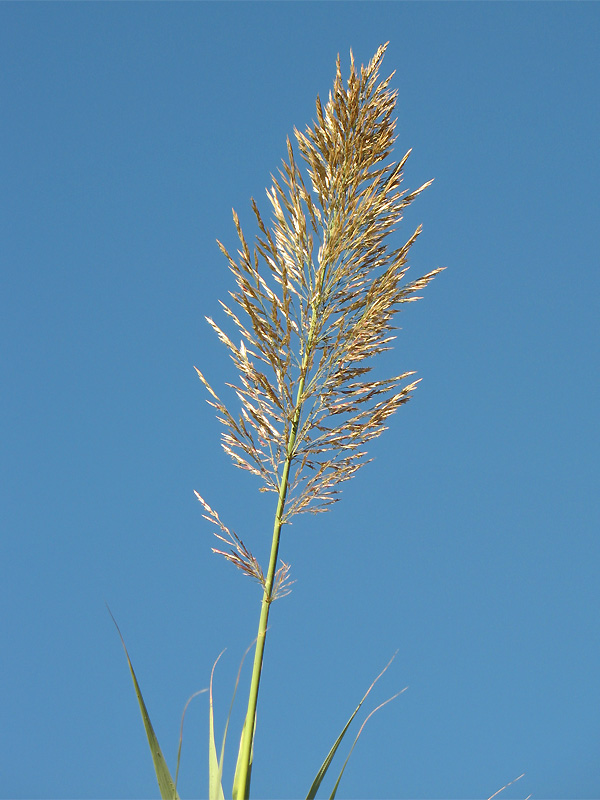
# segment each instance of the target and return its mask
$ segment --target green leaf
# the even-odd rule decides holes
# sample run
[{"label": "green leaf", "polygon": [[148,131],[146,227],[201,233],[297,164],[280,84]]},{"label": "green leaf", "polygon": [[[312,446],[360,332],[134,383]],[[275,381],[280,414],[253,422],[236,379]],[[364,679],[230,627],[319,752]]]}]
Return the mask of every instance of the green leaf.
[{"label": "green leaf", "polygon": [[[256,642],[256,638],[247,649],[242,657],[238,670],[228,714],[226,721],[223,737],[219,763],[220,775],[222,774],[226,741],[231,715],[235,699],[239,685],[242,668],[246,657]],[[234,781],[233,798],[235,799],[235,776]]]},{"label": "green leaf", "polygon": [[[344,737],[348,729],[365,700],[379,679],[387,670],[396,656],[398,651],[397,651],[382,671],[372,683],[368,689],[346,724],[327,755],[316,776],[309,790],[306,800],[314,800],[318,790]],[[334,795],[344,770],[345,764],[334,789]]]},{"label": "green leaf", "polygon": [[247,800],[249,796],[249,791],[253,759],[253,741],[251,745],[249,760],[245,774],[245,779],[242,783],[242,755],[244,751],[244,740],[247,724],[248,716],[246,716],[240,739],[240,743],[232,791],[232,796],[233,800]]},{"label": "green leaf", "polygon": [[405,688],[376,707],[367,717],[360,728],[346,759],[335,784],[331,795],[330,796],[330,800],[335,800],[335,798],[340,782],[355,746],[368,720],[379,710],[388,703],[397,697],[405,691],[407,687]]},{"label": "green leaf", "polygon": [[224,800],[224,795],[221,778],[222,774],[222,758],[220,764],[217,756],[214,733],[213,692],[213,678],[215,669],[218,662],[225,651],[223,650],[214,663],[211,674],[209,693],[209,800]]},{"label": "green leaf", "polygon": [[176,773],[175,780],[175,788],[177,788],[179,770],[180,766],[183,732],[183,728],[185,716],[188,707],[191,701],[197,696],[209,690],[207,689],[203,689],[192,694],[186,703],[183,710],[180,729],[180,733],[177,757]]},{"label": "green leaf", "polygon": [[153,761],[160,792],[162,800],[179,800],[175,786],[160,747],[149,717],[133,667],[122,635],[115,619],[107,605],[107,607],[110,615],[117,629],[127,660],[132,678],[141,713]]},{"label": "green leaf", "polygon": [[[250,750],[250,760],[248,766],[245,785],[241,786],[240,772],[241,773],[240,765],[243,749],[242,745],[246,726],[244,721],[239,748],[232,790],[232,796],[233,800],[244,800],[248,798],[252,767],[253,757],[253,744]],[[225,735],[226,735],[230,717],[238,687],[243,664],[247,655],[255,644],[257,640],[256,637],[245,652],[241,660],[237,676],[226,726]],[[221,757],[221,763],[223,759],[223,752],[225,745],[225,737],[224,735]]]}]

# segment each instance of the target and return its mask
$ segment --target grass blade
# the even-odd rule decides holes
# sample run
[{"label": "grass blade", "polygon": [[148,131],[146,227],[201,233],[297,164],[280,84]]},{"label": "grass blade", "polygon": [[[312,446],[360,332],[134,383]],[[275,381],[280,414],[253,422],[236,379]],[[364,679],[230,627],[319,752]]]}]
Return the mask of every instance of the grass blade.
[{"label": "grass blade", "polygon": [[379,705],[367,716],[357,734],[335,784],[329,800],[334,800],[342,777],[351,755],[365,726],[368,721],[377,711],[403,693],[407,687],[405,688]]},{"label": "grass blade", "polygon": [[[500,789],[493,794],[488,800],[492,800],[500,794],[507,788],[519,780],[524,777],[525,773],[522,774],[508,783]],[[530,794],[525,800],[530,800],[531,796]]]},{"label": "grass blade", "polygon": [[[249,792],[253,760],[253,742],[251,743],[250,750],[247,761],[243,759],[244,751],[244,741],[246,734],[248,716],[246,716],[242,730],[233,784],[232,793],[233,800],[247,800],[249,797]],[[242,775],[242,763],[243,765],[243,778]]]},{"label": "grass blade", "polygon": [[110,615],[116,627],[124,649],[133,682],[145,729],[151,753],[162,800],[179,800],[175,785],[168,768],[160,747],[148,714],[147,710],[124,640],[114,616],[107,606]]},{"label": "grass blade", "polygon": [[219,660],[225,651],[223,650],[212,667],[209,692],[209,800],[224,800],[224,793],[222,787],[221,777],[222,773],[222,759],[220,764],[217,756],[214,733],[213,694],[213,679],[216,666]]},{"label": "grass blade", "polygon": [[369,694],[379,679],[387,670],[396,656],[398,651],[396,651],[382,672],[377,676],[368,689],[349,719],[327,755],[316,776],[309,790],[306,800],[314,800],[318,790],[341,743],[349,727]]},{"label": "grass blade", "polygon": [[[247,773],[246,782],[242,788],[239,776],[239,766],[244,737],[245,723],[244,721],[240,742],[232,790],[232,796],[233,800],[248,797],[251,774],[253,755],[253,746],[250,752],[250,760]],[[244,654],[240,663],[233,694],[224,735],[221,756],[221,765],[223,761],[225,742],[225,736],[226,736],[232,709],[239,683],[242,668],[246,657],[252,648],[256,643],[256,638],[247,649]]]},{"label": "grass blade", "polygon": [[247,649],[242,657],[238,670],[228,714],[225,726],[222,743],[219,765],[222,774],[226,741],[230,719],[241,675],[242,668],[246,657],[256,642],[256,638]]},{"label": "grass blade", "polygon": [[191,701],[197,696],[207,691],[207,689],[203,689],[192,694],[186,703],[183,710],[180,729],[180,733],[177,757],[176,771],[175,782],[175,788],[177,788],[178,777],[180,765],[182,745],[183,731],[184,720],[187,709]]}]

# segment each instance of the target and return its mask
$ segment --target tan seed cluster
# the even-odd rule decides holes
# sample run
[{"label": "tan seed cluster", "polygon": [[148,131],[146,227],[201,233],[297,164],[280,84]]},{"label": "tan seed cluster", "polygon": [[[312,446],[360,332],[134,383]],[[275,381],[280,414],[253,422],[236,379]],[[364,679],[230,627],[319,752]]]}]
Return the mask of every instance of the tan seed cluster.
[{"label": "tan seed cluster", "polygon": [[[316,121],[302,133],[295,129],[296,144],[305,164],[306,179],[298,165],[291,142],[287,143],[288,155],[267,193],[273,217],[268,226],[253,199],[252,205],[260,231],[251,250],[234,211],[234,221],[241,246],[235,258],[219,243],[238,284],[230,305],[221,304],[242,337],[239,346],[211,319],[207,319],[232,357],[240,379],[234,388],[241,411],[230,411],[198,370],[224,427],[223,446],[238,466],[260,477],[262,491],[274,491],[285,498],[280,521],[285,524],[295,513],[324,511],[338,499],[339,485],[353,476],[367,460],[366,444],[385,430],[388,417],[409,399],[418,381],[405,381],[415,373],[407,372],[382,380],[368,380],[373,357],[388,349],[393,337],[394,317],[404,303],[419,299],[417,295],[441,269],[405,284],[408,251],[422,230],[418,228],[405,244],[394,250],[389,243],[406,207],[431,181],[412,192],[401,189],[403,169],[410,150],[398,164],[389,161],[395,139],[395,92],[389,90],[390,77],[379,82],[379,69],[387,46],[380,47],[369,64],[357,70],[352,55],[349,80],[343,83],[339,57],[333,89],[325,106],[316,98]],[[218,537],[232,546],[226,557],[265,586],[261,568],[237,536],[223,526],[215,512],[203,502],[209,519],[219,526]],[[289,569],[278,579],[280,594]]]}]

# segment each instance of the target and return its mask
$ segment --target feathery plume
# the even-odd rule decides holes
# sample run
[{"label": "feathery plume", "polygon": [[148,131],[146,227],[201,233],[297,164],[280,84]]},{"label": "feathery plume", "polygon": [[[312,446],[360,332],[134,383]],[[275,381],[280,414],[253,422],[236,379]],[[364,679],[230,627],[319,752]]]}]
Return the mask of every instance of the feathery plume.
[{"label": "feathery plume", "polygon": [[[223,425],[222,445],[236,465],[261,478],[261,491],[273,491],[282,498],[281,525],[299,512],[323,512],[338,499],[340,484],[350,479],[367,460],[366,444],[385,430],[388,418],[410,398],[417,384],[410,371],[381,380],[368,380],[373,357],[391,348],[394,316],[405,302],[412,302],[441,269],[404,284],[409,250],[422,230],[420,226],[401,248],[389,247],[389,238],[402,218],[402,212],[432,181],[411,192],[401,189],[403,168],[410,150],[398,164],[388,160],[395,140],[393,115],[397,93],[388,88],[392,76],[377,82],[386,45],[380,47],[369,64],[357,70],[351,53],[350,78],[343,84],[339,55],[333,89],[324,107],[317,96],[316,121],[302,133],[295,129],[296,144],[306,166],[306,181],[288,138],[287,157],[267,193],[273,216],[269,227],[252,199],[252,205],[259,231],[251,251],[235,211],[233,217],[240,243],[236,259],[218,242],[236,280],[237,290],[230,293],[233,303],[220,305],[238,330],[239,346],[209,317],[208,321],[228,350],[240,377],[233,386],[241,409],[236,414],[223,403],[201,372],[197,370]],[[253,574],[246,550],[242,556],[236,539],[236,557],[226,556],[249,574]]]}]

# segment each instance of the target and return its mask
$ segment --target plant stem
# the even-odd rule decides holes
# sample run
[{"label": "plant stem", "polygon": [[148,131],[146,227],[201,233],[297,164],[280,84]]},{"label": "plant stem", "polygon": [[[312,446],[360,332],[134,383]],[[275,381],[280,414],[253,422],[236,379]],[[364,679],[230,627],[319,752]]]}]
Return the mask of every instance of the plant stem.
[{"label": "plant stem", "polygon": [[287,490],[289,483],[289,475],[294,453],[302,409],[304,388],[316,326],[316,313],[313,306],[309,332],[299,378],[294,416],[288,439],[286,457],[279,488],[277,508],[275,517],[270,557],[262,600],[247,711],[239,751],[233,788],[233,800],[247,800],[249,794],[257,702],[263,661],[270,606],[273,599],[273,592]]}]

